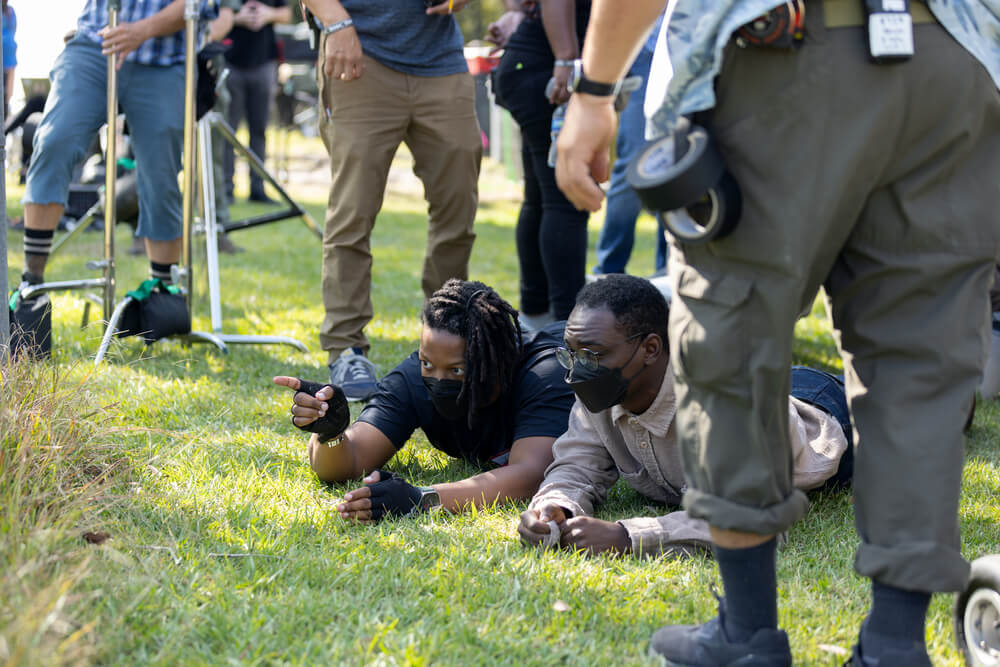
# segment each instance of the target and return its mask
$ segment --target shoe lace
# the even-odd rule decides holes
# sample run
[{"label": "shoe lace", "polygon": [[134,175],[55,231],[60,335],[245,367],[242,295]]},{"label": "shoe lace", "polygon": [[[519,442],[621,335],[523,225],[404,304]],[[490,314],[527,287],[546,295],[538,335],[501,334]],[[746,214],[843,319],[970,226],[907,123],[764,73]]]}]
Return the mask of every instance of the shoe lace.
[{"label": "shoe lace", "polygon": [[373,363],[368,359],[361,355],[353,355],[339,359],[335,373],[336,377],[336,383],[340,384],[345,382],[359,380],[374,380],[375,374],[375,368]]}]

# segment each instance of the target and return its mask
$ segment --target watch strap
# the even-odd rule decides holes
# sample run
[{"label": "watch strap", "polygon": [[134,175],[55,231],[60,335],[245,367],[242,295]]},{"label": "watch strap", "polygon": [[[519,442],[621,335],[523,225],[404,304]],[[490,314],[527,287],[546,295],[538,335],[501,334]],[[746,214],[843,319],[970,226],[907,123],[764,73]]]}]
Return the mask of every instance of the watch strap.
[{"label": "watch strap", "polygon": [[348,18],[323,27],[321,32],[325,35],[329,35],[347,28],[353,26],[353,22],[352,18]]},{"label": "watch strap", "polygon": [[613,97],[617,95],[622,85],[621,80],[610,83],[599,82],[587,78],[583,71],[582,60],[577,59],[574,63],[574,70],[571,79],[571,93],[581,93],[603,97]]}]

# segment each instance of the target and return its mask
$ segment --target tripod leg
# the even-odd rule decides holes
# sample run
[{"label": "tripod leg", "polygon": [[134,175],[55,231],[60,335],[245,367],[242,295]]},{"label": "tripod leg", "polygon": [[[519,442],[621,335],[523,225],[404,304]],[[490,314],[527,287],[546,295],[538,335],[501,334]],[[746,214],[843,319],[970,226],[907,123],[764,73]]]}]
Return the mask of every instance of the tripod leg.
[{"label": "tripod leg", "polygon": [[[116,55],[112,52],[107,59],[107,133],[105,167],[104,246],[103,270],[104,276],[103,305],[103,319],[110,324],[115,297],[114,233],[116,222],[117,136],[118,105]],[[118,12],[120,8],[120,0],[113,0],[108,4],[109,16],[109,28],[115,28],[118,23]]]},{"label": "tripod leg", "polygon": [[218,235],[217,216],[215,206],[215,190],[211,133],[212,129],[210,116],[215,112],[210,112],[199,121],[197,126],[199,146],[198,156],[200,165],[202,207],[206,237],[206,258],[209,289],[210,311],[213,331],[219,332],[222,328],[219,270],[218,265]]}]

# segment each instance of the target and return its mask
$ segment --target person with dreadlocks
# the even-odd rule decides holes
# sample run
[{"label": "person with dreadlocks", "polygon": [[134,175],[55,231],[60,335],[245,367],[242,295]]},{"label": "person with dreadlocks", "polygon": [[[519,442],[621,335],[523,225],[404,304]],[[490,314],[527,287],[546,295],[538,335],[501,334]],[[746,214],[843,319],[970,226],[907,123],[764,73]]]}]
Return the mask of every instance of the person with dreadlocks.
[{"label": "person with dreadlocks", "polygon": [[[479,507],[507,499],[529,499],[536,491],[552,459],[552,444],[566,429],[574,397],[556,357],[556,348],[562,343],[563,323],[557,322],[523,337],[515,310],[491,288],[480,282],[451,279],[432,295],[422,310],[419,349],[386,375],[354,424],[348,427],[349,413],[342,389],[333,385],[323,385],[285,376],[273,378],[276,384],[296,390],[291,411],[293,425],[313,433],[309,443],[309,460],[320,481],[339,482],[362,477],[365,485],[346,494],[338,509],[343,518],[366,522],[440,507],[457,513],[471,504]],[[422,429],[431,445],[450,456],[467,460],[485,471],[470,478],[421,489],[380,468],[403,447],[417,428]]]}]

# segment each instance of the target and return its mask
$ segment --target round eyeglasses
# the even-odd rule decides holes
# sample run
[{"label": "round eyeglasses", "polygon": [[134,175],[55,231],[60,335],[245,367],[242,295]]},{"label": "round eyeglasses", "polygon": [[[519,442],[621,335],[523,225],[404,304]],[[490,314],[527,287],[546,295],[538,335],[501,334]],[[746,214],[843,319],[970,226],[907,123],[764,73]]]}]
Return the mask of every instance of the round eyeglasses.
[{"label": "round eyeglasses", "polygon": [[[568,370],[573,370],[574,364],[578,364],[584,369],[590,371],[596,371],[599,366],[599,359],[607,352],[595,352],[585,347],[575,351],[571,350],[564,346],[556,347],[555,353],[557,360],[562,367]],[[626,338],[624,342],[628,342],[637,338],[648,335],[644,333],[637,333]]]}]

